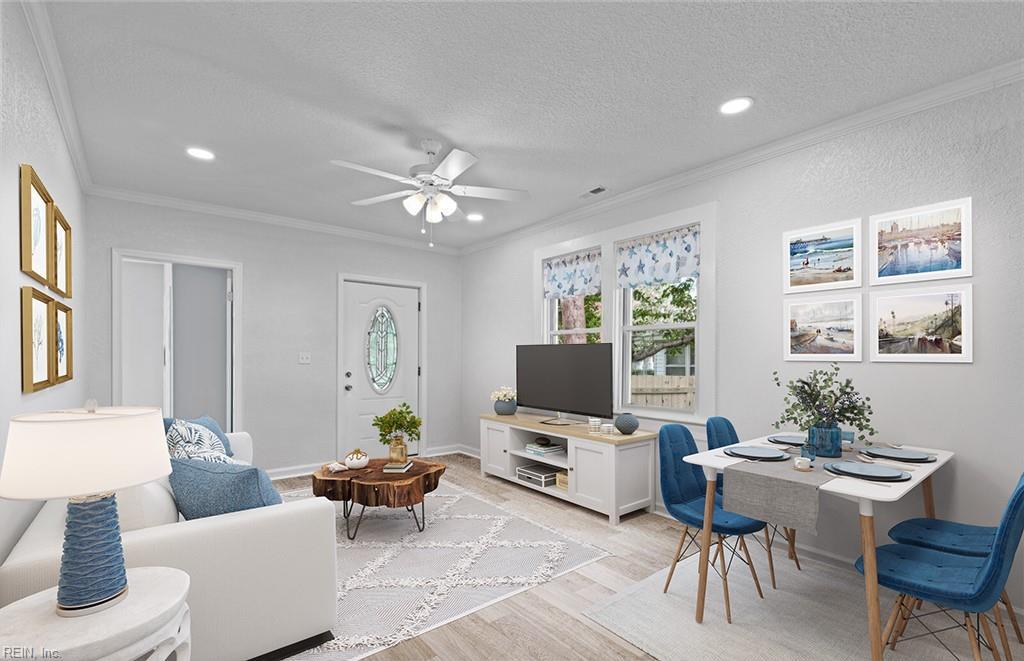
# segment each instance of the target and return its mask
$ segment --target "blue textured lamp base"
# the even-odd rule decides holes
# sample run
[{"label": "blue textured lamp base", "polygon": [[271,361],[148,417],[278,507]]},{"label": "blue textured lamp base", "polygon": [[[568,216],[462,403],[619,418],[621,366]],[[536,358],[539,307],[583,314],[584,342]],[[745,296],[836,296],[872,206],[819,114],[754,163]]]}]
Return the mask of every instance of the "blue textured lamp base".
[{"label": "blue textured lamp base", "polygon": [[125,597],[128,588],[115,498],[113,494],[69,500],[57,599],[57,614],[63,616],[72,617],[90,614],[109,608]]}]

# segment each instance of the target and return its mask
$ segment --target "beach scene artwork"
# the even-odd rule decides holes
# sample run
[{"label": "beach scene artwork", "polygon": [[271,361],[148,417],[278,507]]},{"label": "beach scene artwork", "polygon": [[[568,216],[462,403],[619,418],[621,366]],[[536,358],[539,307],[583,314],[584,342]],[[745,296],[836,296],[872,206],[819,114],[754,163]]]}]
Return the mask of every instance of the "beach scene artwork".
[{"label": "beach scene artwork", "polygon": [[970,275],[970,247],[971,199],[958,200],[885,214],[871,217],[872,250],[872,284],[884,284],[959,277]]},{"label": "beach scene artwork", "polygon": [[894,291],[873,295],[872,312],[876,328],[872,359],[878,361],[955,362],[971,362],[971,284],[958,287]]},{"label": "beach scene artwork", "polygon": [[861,219],[847,221],[784,233],[784,292],[789,293],[860,286],[860,243]]},{"label": "beach scene artwork", "polygon": [[846,297],[785,302],[786,339],[785,360],[856,361],[861,360],[859,336],[860,318],[860,298]]}]

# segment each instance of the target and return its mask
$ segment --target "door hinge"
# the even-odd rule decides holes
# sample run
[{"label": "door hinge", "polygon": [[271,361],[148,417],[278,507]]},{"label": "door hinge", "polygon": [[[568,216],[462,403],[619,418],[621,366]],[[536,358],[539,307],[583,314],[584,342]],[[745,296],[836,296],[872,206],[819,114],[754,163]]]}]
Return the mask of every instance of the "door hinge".
[{"label": "door hinge", "polygon": [[417,309],[418,311],[422,311],[422,304],[423,303],[419,302],[417,304]]},{"label": "door hinge", "polygon": [[422,375],[422,369],[423,368],[419,367],[417,369],[417,375],[420,376]]}]

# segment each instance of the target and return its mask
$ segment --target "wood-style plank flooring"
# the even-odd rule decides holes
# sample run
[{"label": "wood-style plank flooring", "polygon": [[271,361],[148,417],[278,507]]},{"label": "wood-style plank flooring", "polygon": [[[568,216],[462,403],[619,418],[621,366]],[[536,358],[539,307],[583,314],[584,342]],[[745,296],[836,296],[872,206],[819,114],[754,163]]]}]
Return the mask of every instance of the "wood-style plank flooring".
[{"label": "wood-style plank flooring", "polygon": [[[668,518],[644,512],[624,516],[618,526],[610,526],[607,517],[494,477],[481,477],[478,460],[464,455],[447,455],[431,458],[449,466],[442,479],[468,489],[528,519],[563,532],[569,536],[608,551],[612,555],[375,654],[372,658],[381,660],[534,659],[623,659],[652,658],[647,654],[581,615],[584,610],[667,566],[677,545],[682,527]],[[309,484],[309,477],[275,481],[280,490],[300,488]]]}]

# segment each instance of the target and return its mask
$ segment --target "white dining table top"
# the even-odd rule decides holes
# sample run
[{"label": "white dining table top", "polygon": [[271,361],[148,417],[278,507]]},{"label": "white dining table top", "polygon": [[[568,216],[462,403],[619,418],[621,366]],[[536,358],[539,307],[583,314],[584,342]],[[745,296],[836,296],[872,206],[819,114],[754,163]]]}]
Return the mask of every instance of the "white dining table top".
[{"label": "white dining table top", "polygon": [[[876,464],[888,466],[909,472],[912,478],[905,482],[875,482],[849,477],[838,476],[820,486],[818,490],[856,501],[867,500],[877,502],[894,502],[899,500],[952,459],[954,453],[947,451],[908,445],[904,445],[902,449],[923,451],[936,456],[936,462],[918,464],[904,463],[887,460],[874,460]],[[697,465],[717,471],[722,471],[727,467],[747,460],[726,455],[723,448],[702,452],[684,457],[685,462]],[[824,471],[823,464],[834,461],[856,460],[855,452],[844,452],[842,458],[832,458],[818,457],[814,463],[814,471]],[[768,442],[768,435],[739,443],[743,446],[755,446],[770,447],[781,450],[785,447]]]}]

